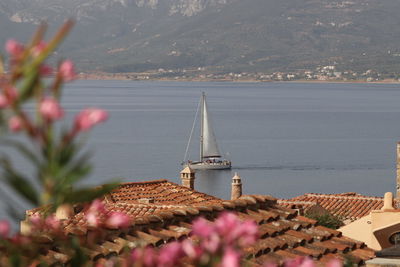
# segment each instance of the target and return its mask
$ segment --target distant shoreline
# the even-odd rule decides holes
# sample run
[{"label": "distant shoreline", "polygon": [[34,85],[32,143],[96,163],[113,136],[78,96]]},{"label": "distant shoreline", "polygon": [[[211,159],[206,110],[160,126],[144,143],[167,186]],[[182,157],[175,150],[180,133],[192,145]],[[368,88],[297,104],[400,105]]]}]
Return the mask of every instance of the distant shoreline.
[{"label": "distant shoreline", "polygon": [[106,80],[129,81],[154,81],[177,82],[240,82],[263,83],[267,83],[271,82],[280,83],[354,83],[377,84],[400,84],[400,80],[391,79],[387,79],[375,81],[357,80],[340,80],[336,79],[328,80],[307,80],[303,79],[291,80],[262,80],[241,78],[229,79],[216,79],[200,78],[196,77],[190,78],[181,77],[175,78],[142,78],[144,79],[136,78],[131,78],[129,74],[121,73],[115,73],[90,74],[82,73],[78,75],[78,80]]}]

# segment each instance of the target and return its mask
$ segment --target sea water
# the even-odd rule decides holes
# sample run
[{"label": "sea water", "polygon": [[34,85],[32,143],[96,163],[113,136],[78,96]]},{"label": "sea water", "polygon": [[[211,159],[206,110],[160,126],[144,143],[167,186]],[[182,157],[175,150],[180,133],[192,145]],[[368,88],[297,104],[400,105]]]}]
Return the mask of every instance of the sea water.
[{"label": "sea water", "polygon": [[[96,127],[87,137],[87,148],[93,152],[92,162],[95,168],[84,184],[97,185],[112,180],[132,182],[166,179],[180,184],[179,173],[201,93],[205,91],[217,141],[223,155],[232,161],[232,170],[210,171],[200,171],[196,172],[195,189],[225,199],[230,199],[231,179],[235,172],[241,175],[244,194],[267,194],[280,198],[289,198],[309,192],[326,193],[356,192],[368,195],[381,196],[387,191],[395,191],[396,142],[400,140],[400,84],[326,83],[242,83],[220,82],[92,81],[76,81],[66,86],[62,103],[68,115],[65,125],[71,125],[74,115],[86,107],[99,107],[109,111],[110,117],[106,123]],[[195,129],[189,155],[190,159],[197,160],[199,156],[198,128]],[[23,161],[17,162],[20,169],[29,172],[29,168]]]}]

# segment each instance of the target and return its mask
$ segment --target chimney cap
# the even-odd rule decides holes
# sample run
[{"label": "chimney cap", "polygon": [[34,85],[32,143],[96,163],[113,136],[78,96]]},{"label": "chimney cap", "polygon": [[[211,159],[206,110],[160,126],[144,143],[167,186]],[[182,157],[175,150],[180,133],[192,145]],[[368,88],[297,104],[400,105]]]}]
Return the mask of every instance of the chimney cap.
[{"label": "chimney cap", "polygon": [[187,166],[179,173],[183,174],[181,173],[188,173],[191,174],[196,172],[188,166]]},{"label": "chimney cap", "polygon": [[237,172],[235,172],[235,174],[232,179],[241,179],[241,177],[239,176]]},{"label": "chimney cap", "polygon": [[392,192],[386,192],[384,196],[384,205],[381,210],[385,211],[386,210],[392,210],[394,209],[393,204],[393,196]]}]

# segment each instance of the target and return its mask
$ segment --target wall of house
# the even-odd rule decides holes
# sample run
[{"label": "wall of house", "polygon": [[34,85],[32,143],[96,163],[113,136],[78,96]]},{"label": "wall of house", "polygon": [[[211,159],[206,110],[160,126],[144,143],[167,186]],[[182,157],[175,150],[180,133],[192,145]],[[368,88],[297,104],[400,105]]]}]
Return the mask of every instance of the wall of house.
[{"label": "wall of house", "polygon": [[343,234],[344,235],[363,242],[367,244],[368,247],[375,249],[381,249],[379,248],[372,247],[374,243],[376,246],[377,241],[375,237],[372,235],[372,230],[371,215],[366,215],[368,216],[362,217],[362,218],[342,227],[338,230],[342,232]]},{"label": "wall of house", "polygon": [[[339,229],[344,235],[360,241],[362,241],[368,245],[368,247],[378,250],[389,247],[393,245],[388,242],[388,238],[392,233],[400,231],[400,215],[400,210],[396,210],[380,210],[372,211],[369,215],[362,218]],[[380,231],[380,236],[375,234]],[[388,231],[384,232],[386,228]]]}]

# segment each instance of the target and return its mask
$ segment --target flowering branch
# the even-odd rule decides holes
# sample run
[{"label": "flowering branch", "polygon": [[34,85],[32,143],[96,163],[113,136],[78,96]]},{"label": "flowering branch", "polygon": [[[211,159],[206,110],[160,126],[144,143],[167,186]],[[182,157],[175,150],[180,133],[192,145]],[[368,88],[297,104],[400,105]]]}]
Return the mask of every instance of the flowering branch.
[{"label": "flowering branch", "polygon": [[[75,68],[71,60],[62,61],[55,70],[44,61],[57,47],[69,32],[74,24],[73,20],[68,20],[48,43],[43,40],[47,25],[41,24],[29,44],[24,45],[12,39],[7,42],[5,48],[9,56],[9,72],[5,73],[3,66],[0,75],[0,112],[3,124],[7,121],[8,131],[14,134],[21,134],[29,140],[32,145],[29,149],[22,143],[13,139],[7,140],[8,145],[12,146],[36,167],[36,177],[27,177],[16,170],[11,161],[5,155],[0,160],[4,179],[10,187],[26,200],[34,205],[50,205],[50,212],[54,211],[60,205],[67,203],[75,203],[81,201],[91,201],[112,189],[116,185],[112,184],[95,189],[91,188],[75,189],[74,185],[86,176],[91,171],[91,166],[88,161],[89,155],[81,152],[81,147],[77,141],[80,133],[88,131],[96,125],[107,120],[108,114],[104,110],[92,108],[81,111],[75,118],[73,125],[68,129],[60,132],[56,130],[56,125],[64,118],[65,112],[60,102],[63,84],[76,79]],[[29,102],[36,102],[36,115],[29,114],[24,107]],[[32,180],[38,181],[41,187],[39,191],[32,185]],[[50,81],[43,79],[50,76],[54,77]]]}]

